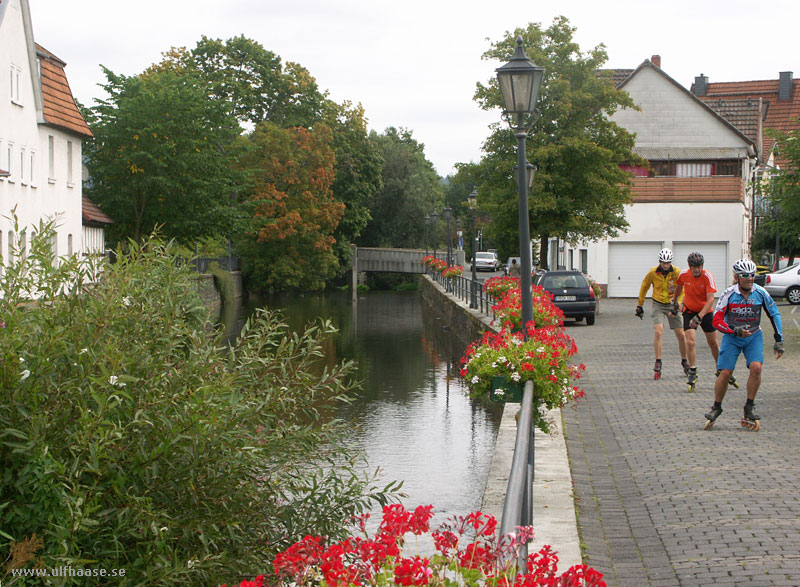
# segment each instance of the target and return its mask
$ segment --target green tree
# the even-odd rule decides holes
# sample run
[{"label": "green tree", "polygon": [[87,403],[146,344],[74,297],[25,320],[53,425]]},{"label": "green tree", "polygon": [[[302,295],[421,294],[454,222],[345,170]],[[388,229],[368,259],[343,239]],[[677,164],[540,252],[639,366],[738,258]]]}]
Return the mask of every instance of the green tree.
[{"label": "green tree", "polygon": [[425,231],[424,216],[434,211],[441,211],[444,199],[442,183],[431,162],[425,158],[423,145],[415,140],[409,130],[390,127],[382,134],[371,132],[370,137],[383,157],[382,176],[382,188],[374,194],[369,206],[372,219],[363,232],[358,243],[363,246],[400,247],[424,247]]},{"label": "green tree", "polygon": [[223,104],[208,99],[197,77],[185,70],[155,71],[132,77],[121,76],[104,68],[107,80],[103,87],[110,96],[91,109],[90,123],[96,140],[87,144],[85,154],[91,180],[88,190],[92,198],[115,222],[109,229],[110,242],[122,242],[129,237],[138,242],[158,225],[164,235],[187,244],[200,237],[227,234],[234,221],[234,212],[229,203],[239,181],[229,146],[240,132],[235,120],[229,116]]},{"label": "green tree", "polygon": [[779,157],[783,162],[782,168],[772,170],[767,185],[767,192],[764,197],[768,207],[773,211],[772,215],[764,219],[759,225],[753,237],[752,251],[774,251],[778,242],[781,256],[800,257],[800,130],[796,129],[786,132],[768,129],[767,134],[776,140]]},{"label": "green tree", "polygon": [[[501,63],[509,60],[513,54],[518,36],[522,36],[524,49],[531,61],[547,69],[537,104],[538,117],[533,124],[527,141],[528,159],[537,166],[534,189],[529,199],[531,234],[541,236],[543,247],[542,256],[546,259],[546,245],[548,237],[557,236],[569,242],[614,236],[627,227],[623,207],[631,199],[630,176],[619,168],[620,163],[642,162],[632,151],[635,137],[608,118],[620,107],[635,107],[629,96],[597,73],[608,58],[603,44],[583,54],[573,39],[575,30],[565,17],[558,17],[548,29],[535,22],[507,34],[484,53],[483,58]],[[516,164],[516,141],[512,129],[498,123],[482,148],[486,154],[480,163],[482,180],[479,186],[485,209],[492,215],[491,238],[503,249],[514,246],[513,239],[518,237],[517,192],[513,169]],[[500,108],[502,102],[496,78],[485,84],[479,83],[475,98],[483,109]]]},{"label": "green tree", "polygon": [[354,106],[347,101],[340,105],[326,100],[324,121],[333,131],[332,145],[335,153],[334,178],[332,189],[333,197],[345,206],[343,216],[333,235],[335,239],[334,250],[343,271],[348,266],[351,258],[350,244],[358,241],[359,237],[371,219],[369,204],[382,186],[381,176],[383,160],[381,153],[373,141],[369,138],[364,111],[361,105]]},{"label": "green tree", "polygon": [[259,124],[248,138],[249,150],[240,162],[251,178],[251,191],[246,206],[252,217],[248,231],[239,238],[239,248],[246,260],[244,269],[250,284],[257,289],[322,289],[327,279],[337,274],[338,262],[333,250],[334,233],[343,215],[345,205],[333,199],[331,188],[334,179],[332,139],[330,128],[320,123],[310,130],[299,127],[284,130],[269,122]]}]

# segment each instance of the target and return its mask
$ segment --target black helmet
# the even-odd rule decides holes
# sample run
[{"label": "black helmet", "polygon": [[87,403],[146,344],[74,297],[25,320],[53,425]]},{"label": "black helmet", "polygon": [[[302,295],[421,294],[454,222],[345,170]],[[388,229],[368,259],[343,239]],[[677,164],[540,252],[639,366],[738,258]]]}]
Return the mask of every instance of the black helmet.
[{"label": "black helmet", "polygon": [[698,267],[702,266],[704,263],[704,258],[702,254],[698,252],[693,252],[688,255],[687,261],[689,266]]}]

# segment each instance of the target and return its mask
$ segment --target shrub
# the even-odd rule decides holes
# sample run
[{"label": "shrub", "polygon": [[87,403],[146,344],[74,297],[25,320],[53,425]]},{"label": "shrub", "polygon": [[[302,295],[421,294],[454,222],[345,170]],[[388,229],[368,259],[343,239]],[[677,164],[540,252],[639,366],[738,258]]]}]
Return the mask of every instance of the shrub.
[{"label": "shrub", "polygon": [[[30,253],[8,266],[0,291],[0,413],[0,562],[12,547],[42,539],[36,555],[44,567],[126,569],[126,578],[118,584],[179,585],[216,584],[264,565],[272,556],[307,533],[342,536],[347,518],[369,508],[372,502],[386,503],[395,487],[375,490],[354,458],[342,458],[341,427],[324,416],[353,389],[353,363],[326,366],[321,345],[335,331],[327,321],[311,326],[302,334],[292,334],[279,315],[263,311],[247,323],[239,340],[228,351],[221,348],[205,328],[207,316],[188,269],[179,267],[165,245],[153,239],[131,249],[94,281],[94,270],[73,257],[54,263],[48,249],[51,230],[44,228],[32,240]],[[81,576],[81,586],[92,581]]]}]

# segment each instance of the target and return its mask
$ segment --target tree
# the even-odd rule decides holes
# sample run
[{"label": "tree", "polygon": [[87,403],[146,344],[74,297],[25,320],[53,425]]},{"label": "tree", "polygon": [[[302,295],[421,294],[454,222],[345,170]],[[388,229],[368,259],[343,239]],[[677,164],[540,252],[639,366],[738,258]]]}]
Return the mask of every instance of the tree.
[{"label": "tree", "polygon": [[300,127],[285,130],[267,121],[258,125],[248,139],[250,149],[240,162],[251,178],[251,192],[246,206],[252,216],[249,229],[238,244],[246,260],[245,271],[251,284],[258,289],[322,289],[327,279],[336,274],[338,263],[333,251],[334,233],[344,212],[344,204],[334,200],[330,189],[334,179],[331,129],[320,123],[311,130]]},{"label": "tree", "polygon": [[138,242],[156,227],[161,226],[163,235],[187,244],[199,237],[226,234],[234,222],[233,210],[228,204],[238,182],[230,149],[226,149],[240,132],[235,120],[227,114],[223,104],[209,100],[197,78],[190,72],[177,70],[152,72],[128,78],[104,69],[107,79],[104,88],[110,97],[92,108],[90,119],[95,141],[88,144],[85,153],[91,179],[88,190],[92,198],[114,221],[108,232],[111,242],[132,238]]},{"label": "tree", "polygon": [[332,188],[333,197],[345,206],[343,216],[334,233],[335,242],[334,250],[342,269],[348,267],[351,256],[350,244],[357,242],[360,235],[372,218],[369,207],[375,195],[382,186],[382,172],[383,158],[376,144],[369,138],[363,107],[346,102],[340,105],[328,100],[325,106],[324,122],[333,130],[333,140],[332,145],[335,152],[334,177]]},{"label": "tree", "polygon": [[[483,58],[505,62],[513,55],[518,35],[522,37],[525,50],[531,61],[546,68],[545,77],[537,104],[538,116],[533,125],[527,141],[528,159],[537,166],[534,189],[529,202],[531,233],[541,236],[543,247],[542,256],[546,259],[546,244],[550,236],[557,236],[569,242],[615,236],[627,226],[623,207],[631,199],[630,176],[618,166],[630,162],[643,163],[632,151],[635,137],[608,119],[619,107],[635,107],[629,96],[597,73],[608,58],[602,44],[584,54],[573,40],[575,30],[565,17],[557,17],[549,28],[543,30],[537,22],[508,34],[484,53]],[[516,142],[512,130],[497,123],[483,147],[486,155],[480,163],[482,180],[479,187],[485,208],[494,218],[489,236],[502,248],[519,246],[512,241],[519,238],[516,186],[513,170],[516,160]],[[503,102],[495,79],[486,84],[479,84],[474,99],[485,109],[500,107]]]},{"label": "tree", "polygon": [[369,207],[372,219],[360,237],[359,244],[363,246],[404,247],[424,247],[425,215],[442,209],[443,188],[431,162],[425,158],[423,145],[415,140],[409,130],[390,127],[381,136],[373,131],[369,136],[383,157],[382,176],[383,186],[373,197]]},{"label": "tree", "polygon": [[772,170],[765,199],[774,212],[772,216],[764,219],[759,225],[753,237],[752,249],[756,251],[761,250],[775,250],[776,239],[779,243],[780,255],[787,255],[793,258],[800,255],[800,129],[794,129],[785,133],[768,128],[767,134],[776,140],[779,156],[784,162],[780,169]]}]

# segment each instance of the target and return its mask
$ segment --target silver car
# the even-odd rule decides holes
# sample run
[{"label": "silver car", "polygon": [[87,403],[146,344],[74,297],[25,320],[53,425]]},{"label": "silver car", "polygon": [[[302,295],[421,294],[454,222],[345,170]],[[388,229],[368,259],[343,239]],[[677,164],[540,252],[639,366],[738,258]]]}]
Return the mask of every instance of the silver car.
[{"label": "silver car", "polygon": [[487,271],[498,271],[500,267],[500,262],[496,254],[492,252],[477,252],[474,259],[474,263],[476,271],[486,270]]},{"label": "silver car", "polygon": [[767,274],[764,286],[768,293],[775,298],[781,297],[785,297],[789,303],[795,305],[800,304],[800,262],[773,273]]}]

